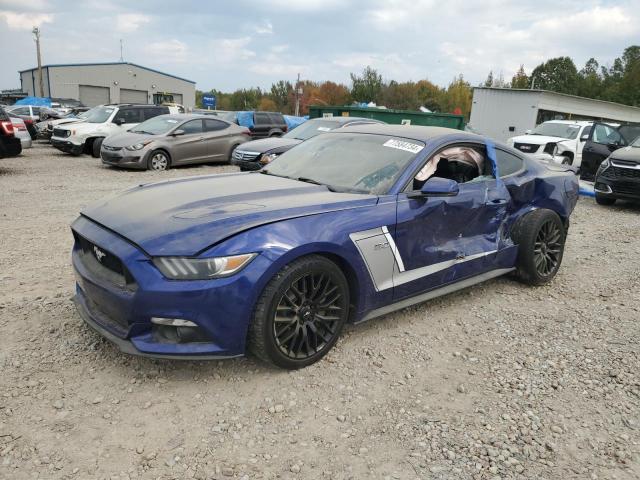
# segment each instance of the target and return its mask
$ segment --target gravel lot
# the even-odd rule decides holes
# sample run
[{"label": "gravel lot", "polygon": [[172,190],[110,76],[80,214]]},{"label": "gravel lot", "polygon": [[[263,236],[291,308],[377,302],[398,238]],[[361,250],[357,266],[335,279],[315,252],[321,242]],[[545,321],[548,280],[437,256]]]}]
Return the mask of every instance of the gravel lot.
[{"label": "gravel lot", "polygon": [[0,478],[13,479],[131,479],[250,479],[271,478],[294,479],[640,479],[640,240],[640,208],[627,205],[604,208],[582,197],[573,218],[563,265],[553,284],[533,289],[503,278],[348,329],[330,356],[312,367],[291,373],[269,369],[251,358],[220,362],[175,362],[144,359],[123,355],[82,324],[72,305],[73,275],[70,265],[71,234],[68,227],[82,207],[99,198],[141,182],[231,170],[230,166],[203,166],[160,173],[120,171],[102,167],[96,158],[66,156],[44,144],[38,144],[19,158],[0,161]]}]

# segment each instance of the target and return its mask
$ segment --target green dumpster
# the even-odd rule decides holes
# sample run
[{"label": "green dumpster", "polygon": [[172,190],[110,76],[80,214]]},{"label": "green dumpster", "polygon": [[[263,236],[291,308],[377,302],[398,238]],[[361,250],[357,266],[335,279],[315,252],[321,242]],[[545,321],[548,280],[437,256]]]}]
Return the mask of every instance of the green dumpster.
[{"label": "green dumpster", "polygon": [[427,126],[435,126],[444,127],[461,130],[465,128],[464,115],[437,113],[428,113],[417,111],[387,109],[374,107],[344,106],[319,106],[313,105],[309,107],[309,117],[313,118],[337,116],[348,116],[368,118],[384,121],[389,124],[405,124]]}]

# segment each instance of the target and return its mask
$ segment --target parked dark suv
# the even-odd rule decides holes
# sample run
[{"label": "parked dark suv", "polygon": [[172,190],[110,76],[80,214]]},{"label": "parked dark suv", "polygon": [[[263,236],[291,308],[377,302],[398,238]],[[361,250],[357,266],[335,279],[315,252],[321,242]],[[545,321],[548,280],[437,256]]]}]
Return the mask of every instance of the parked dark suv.
[{"label": "parked dark suv", "polygon": [[0,158],[11,157],[19,155],[22,150],[21,140],[14,135],[14,127],[9,117],[3,108],[0,106]]},{"label": "parked dark suv", "polygon": [[640,134],[640,124],[629,124],[618,126],[601,122],[595,122],[592,127],[583,149],[582,158],[580,169],[580,178],[584,180],[593,180],[598,168],[603,161],[610,156],[615,157],[612,153],[622,148],[630,145]]},{"label": "parked dark suv", "polygon": [[640,201],[640,137],[638,137],[629,146],[615,150],[611,155],[602,162],[599,166],[595,176],[595,190],[596,202],[601,205],[612,205],[619,199],[623,200]]},{"label": "parked dark suv", "polygon": [[[282,135],[287,132],[288,128],[285,120],[282,114],[277,112],[252,112],[253,117],[252,126],[248,125],[252,138],[258,138],[277,137]],[[241,118],[242,113],[239,113],[239,121]],[[238,122],[242,125],[243,122]]]}]

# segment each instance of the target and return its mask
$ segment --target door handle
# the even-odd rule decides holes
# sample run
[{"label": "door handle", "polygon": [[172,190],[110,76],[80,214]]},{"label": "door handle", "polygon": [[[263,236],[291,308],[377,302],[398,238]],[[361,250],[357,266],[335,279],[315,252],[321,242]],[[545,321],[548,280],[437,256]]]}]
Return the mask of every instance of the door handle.
[{"label": "door handle", "polygon": [[201,141],[205,140],[205,137],[199,137],[198,140]]},{"label": "door handle", "polygon": [[503,205],[507,203],[507,200],[505,199],[492,199],[490,203],[494,205]]}]

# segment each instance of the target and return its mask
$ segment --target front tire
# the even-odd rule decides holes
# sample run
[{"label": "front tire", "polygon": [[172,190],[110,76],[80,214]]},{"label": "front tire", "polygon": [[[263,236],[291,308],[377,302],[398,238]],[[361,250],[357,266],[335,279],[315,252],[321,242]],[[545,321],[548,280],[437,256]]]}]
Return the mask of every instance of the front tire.
[{"label": "front tire", "polygon": [[169,156],[165,151],[161,150],[156,150],[150,153],[147,165],[147,170],[160,171],[164,171],[169,169],[170,165],[170,160]]},{"label": "front tire", "polygon": [[556,213],[550,210],[540,209],[527,214],[522,218],[514,228],[512,238],[518,246],[518,256],[516,266],[516,277],[524,283],[531,285],[542,285],[551,281],[555,276],[561,265],[566,237],[565,229],[561,219]]},{"label": "front tire", "polygon": [[613,198],[609,197],[596,193],[595,196],[596,203],[603,206],[610,206],[616,203],[616,198]]},{"label": "front tire", "polygon": [[297,260],[287,265],[271,279],[257,302],[252,323],[249,330],[248,343],[249,349],[255,356],[268,363],[286,369],[298,369],[312,364],[323,358],[335,344],[348,317],[349,311],[349,285],[344,275],[335,263],[321,256],[311,255]]},{"label": "front tire", "polygon": [[92,157],[96,158],[100,158],[100,154],[101,146],[103,142],[104,138],[100,137],[94,139],[92,145]]}]

